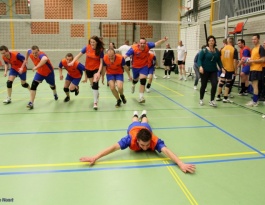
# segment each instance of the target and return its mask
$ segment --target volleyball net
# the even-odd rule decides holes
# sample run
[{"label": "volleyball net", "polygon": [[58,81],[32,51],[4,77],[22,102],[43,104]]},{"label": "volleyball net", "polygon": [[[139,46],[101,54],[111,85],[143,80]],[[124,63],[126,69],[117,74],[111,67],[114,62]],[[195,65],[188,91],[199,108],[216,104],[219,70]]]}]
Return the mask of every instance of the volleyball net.
[{"label": "volleyball net", "polygon": [[[110,42],[114,42],[117,48],[124,44],[125,40],[128,40],[130,44],[132,44],[139,41],[140,37],[144,37],[151,42],[155,42],[166,36],[169,38],[168,43],[169,43],[176,48],[179,31],[180,22],[174,21],[141,21],[133,20],[129,21],[125,20],[102,20],[98,19],[88,20],[77,19],[71,20],[34,19],[0,19],[1,29],[1,36],[0,34],[1,45],[6,45],[11,50],[15,50],[24,54],[32,45],[36,45],[48,55],[55,67],[60,60],[65,56],[65,54],[70,52],[76,55],[87,44],[90,37],[94,35],[102,37],[106,49],[108,48]],[[160,46],[162,47],[155,48],[158,59],[161,58],[161,54],[165,49],[165,45]]]}]

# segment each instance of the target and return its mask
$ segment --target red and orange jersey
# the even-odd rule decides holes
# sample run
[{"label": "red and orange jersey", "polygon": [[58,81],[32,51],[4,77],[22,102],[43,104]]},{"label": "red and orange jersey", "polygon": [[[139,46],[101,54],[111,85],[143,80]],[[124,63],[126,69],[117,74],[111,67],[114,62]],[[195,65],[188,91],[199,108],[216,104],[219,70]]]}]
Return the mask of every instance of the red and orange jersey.
[{"label": "red and orange jersey", "polygon": [[100,58],[103,58],[104,55],[103,50],[101,51],[99,56],[96,55],[96,50],[91,47],[91,45],[88,45],[82,49],[81,52],[84,54],[86,54],[86,59],[85,66],[87,70],[94,70],[99,69],[100,63]]},{"label": "red and orange jersey", "polygon": [[106,66],[106,73],[109,74],[123,74],[124,70],[123,72],[123,66],[125,66],[125,61],[123,57],[119,54],[115,54],[114,61],[115,62],[111,62],[107,54],[105,54],[103,59],[103,63],[105,63],[102,65]]},{"label": "red and orange jersey", "polygon": [[[48,76],[52,71],[53,73],[53,67],[49,59],[48,60],[44,65],[43,65],[37,69],[37,73],[38,73],[43,76]],[[31,49],[30,51],[29,49],[28,54],[32,61],[35,66],[37,66],[41,60],[42,58],[42,57],[46,56],[47,58],[46,54],[40,51],[39,52],[38,57],[36,58],[33,56],[32,51]]]},{"label": "red and orange jersey", "polygon": [[[132,128],[129,132],[129,134],[131,137],[130,149],[135,151],[139,151],[142,150],[140,146],[138,144],[137,139],[136,137],[138,132],[142,129],[147,129],[146,127],[140,126],[136,126]],[[149,149],[153,151],[154,151],[158,142],[159,138],[152,133],[152,136]]]},{"label": "red and orange jersey", "polygon": [[65,58],[63,59],[62,59],[59,65],[59,68],[63,68],[64,67],[67,71],[70,76],[74,78],[80,78],[82,77],[82,73],[85,69],[85,68],[82,64],[77,61],[76,60],[73,66],[68,66],[68,64]]},{"label": "red and orange jersey", "polygon": [[[3,61],[4,59],[5,64],[10,64],[12,68],[18,72],[22,65],[25,59],[25,57],[19,53],[14,51],[8,53],[10,53],[10,58],[8,59],[7,57],[3,56],[2,57]],[[27,68],[26,65],[23,69],[23,72],[26,72]]]}]

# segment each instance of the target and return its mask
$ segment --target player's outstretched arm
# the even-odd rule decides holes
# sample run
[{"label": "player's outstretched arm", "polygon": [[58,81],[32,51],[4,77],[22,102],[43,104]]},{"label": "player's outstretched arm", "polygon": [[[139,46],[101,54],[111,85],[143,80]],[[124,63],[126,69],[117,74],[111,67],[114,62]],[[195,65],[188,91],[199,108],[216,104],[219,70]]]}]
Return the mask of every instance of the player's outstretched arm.
[{"label": "player's outstretched arm", "polygon": [[186,164],[181,161],[173,152],[166,147],[164,147],[160,150],[168,157],[179,166],[180,169],[185,173],[189,172],[190,173],[194,173],[196,168],[195,169],[195,165],[190,164]]},{"label": "player's outstretched arm", "polygon": [[155,45],[156,47],[160,45],[168,40],[168,37],[164,37],[164,38],[156,42],[155,41]]},{"label": "player's outstretched arm", "polygon": [[91,157],[81,157],[80,160],[82,162],[89,162],[90,164],[91,165],[92,165],[99,159],[107,155],[120,149],[120,145],[117,143],[115,143],[115,144],[103,150],[96,155]]}]

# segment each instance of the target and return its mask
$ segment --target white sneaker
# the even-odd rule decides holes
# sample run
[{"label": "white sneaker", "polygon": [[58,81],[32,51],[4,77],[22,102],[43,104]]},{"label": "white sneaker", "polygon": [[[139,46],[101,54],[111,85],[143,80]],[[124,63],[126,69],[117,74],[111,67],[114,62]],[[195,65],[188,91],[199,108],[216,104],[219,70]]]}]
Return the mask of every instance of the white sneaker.
[{"label": "white sneaker", "polygon": [[143,98],[144,97],[140,98],[138,102],[141,103],[145,103],[145,99]]},{"label": "white sneaker", "polygon": [[140,116],[141,119],[144,114],[147,115],[147,111],[145,110],[143,110]]},{"label": "white sneaker", "polygon": [[226,99],[221,100],[224,102],[222,103],[233,103],[233,101],[232,101],[228,98]]},{"label": "white sneaker", "polygon": [[201,106],[204,105],[203,100],[200,100],[199,103]]},{"label": "white sneaker", "polygon": [[154,73],[153,77],[156,79],[157,79],[157,77]]},{"label": "white sneaker", "polygon": [[138,118],[138,111],[134,111],[133,114],[133,116],[137,116]]},{"label": "white sneaker", "polygon": [[170,76],[168,74],[167,79],[170,79]]},{"label": "white sneaker", "polygon": [[265,119],[265,114],[263,114],[262,117],[263,118]]},{"label": "white sneaker", "polygon": [[209,105],[213,107],[217,107],[217,104],[213,101],[209,101]]},{"label": "white sneaker", "polygon": [[11,98],[9,97],[8,97],[3,101],[3,103],[8,104],[12,103],[11,102]]},{"label": "white sneaker", "polygon": [[197,86],[194,86],[194,90],[197,90]]},{"label": "white sneaker", "polygon": [[184,77],[184,81],[187,81],[186,77],[185,79]]},{"label": "white sneaker", "polygon": [[150,89],[146,88],[146,92],[149,93],[150,93]]},{"label": "white sneaker", "polygon": [[131,93],[134,93],[135,91],[135,85],[132,85],[131,89]]},{"label": "white sneaker", "polygon": [[180,79],[179,77],[179,80],[183,80],[182,76]]},{"label": "white sneaker", "polygon": [[166,74],[163,78],[165,78],[163,79],[167,78]]},{"label": "white sneaker", "polygon": [[93,109],[96,110],[98,109],[98,107],[97,103],[94,103]]},{"label": "white sneaker", "polygon": [[246,104],[247,106],[256,107],[258,106],[258,102],[251,101]]}]

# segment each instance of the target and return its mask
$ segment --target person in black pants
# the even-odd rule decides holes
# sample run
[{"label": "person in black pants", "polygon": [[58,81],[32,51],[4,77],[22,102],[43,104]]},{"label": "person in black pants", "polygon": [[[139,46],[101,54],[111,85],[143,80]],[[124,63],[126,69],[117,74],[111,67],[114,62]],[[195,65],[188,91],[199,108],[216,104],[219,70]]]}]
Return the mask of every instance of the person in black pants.
[{"label": "person in black pants", "polygon": [[201,50],[199,55],[198,62],[199,70],[201,77],[200,99],[199,105],[204,105],[203,100],[206,86],[209,79],[211,82],[211,98],[209,102],[210,107],[211,106],[216,107],[217,105],[214,100],[217,88],[218,81],[217,76],[217,70],[218,72],[217,63],[220,68],[223,68],[223,64],[222,66],[220,51],[214,47],[216,47],[216,40],[214,36],[210,35],[207,39],[207,46],[206,48]]},{"label": "person in black pants", "polygon": [[166,44],[166,50],[164,52],[163,59],[163,63],[165,67],[165,76],[162,78],[167,78],[169,79],[170,77],[172,64],[174,63],[175,58],[173,50],[169,50],[172,48],[170,48],[170,44]]}]

